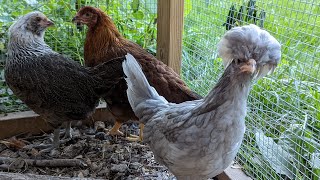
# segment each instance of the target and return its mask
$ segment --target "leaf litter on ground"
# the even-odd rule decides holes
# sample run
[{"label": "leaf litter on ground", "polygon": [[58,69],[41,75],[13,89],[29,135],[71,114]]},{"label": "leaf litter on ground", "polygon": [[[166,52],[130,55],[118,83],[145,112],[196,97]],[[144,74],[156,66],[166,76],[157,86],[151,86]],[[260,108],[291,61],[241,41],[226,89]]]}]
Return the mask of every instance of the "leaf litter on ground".
[{"label": "leaf litter on ground", "polygon": [[[28,148],[24,145],[47,143],[51,143],[52,134],[45,134],[37,136],[26,134],[0,141],[0,171],[6,172],[29,173],[40,175],[46,175],[85,178],[120,179],[133,179],[137,180],[142,179],[146,180],[161,179],[172,179],[174,176],[168,171],[166,167],[162,166],[155,161],[154,156],[152,152],[147,145],[141,142],[131,142],[126,140],[125,137],[115,136],[109,136],[106,131],[111,125],[107,126],[102,122],[96,122],[94,128],[86,126],[73,127],[72,134],[73,138],[65,143],[60,145],[60,148],[49,153],[39,153],[39,149]],[[125,125],[121,128],[123,132],[128,132],[137,131],[136,126]],[[63,167],[63,160],[67,161],[71,166]],[[34,160],[41,166],[36,166]],[[81,165],[80,161],[85,163]]]}]

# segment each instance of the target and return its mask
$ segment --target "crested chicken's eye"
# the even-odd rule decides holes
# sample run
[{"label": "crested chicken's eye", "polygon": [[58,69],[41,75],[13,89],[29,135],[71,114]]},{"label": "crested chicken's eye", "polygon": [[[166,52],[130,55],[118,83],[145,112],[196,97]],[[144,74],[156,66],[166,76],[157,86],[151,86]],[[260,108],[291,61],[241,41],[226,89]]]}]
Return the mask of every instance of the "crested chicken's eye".
[{"label": "crested chicken's eye", "polygon": [[87,17],[90,17],[90,13],[85,13],[86,18]]},{"label": "crested chicken's eye", "polygon": [[37,22],[41,21],[41,18],[40,17],[36,17],[36,21],[39,21]]}]

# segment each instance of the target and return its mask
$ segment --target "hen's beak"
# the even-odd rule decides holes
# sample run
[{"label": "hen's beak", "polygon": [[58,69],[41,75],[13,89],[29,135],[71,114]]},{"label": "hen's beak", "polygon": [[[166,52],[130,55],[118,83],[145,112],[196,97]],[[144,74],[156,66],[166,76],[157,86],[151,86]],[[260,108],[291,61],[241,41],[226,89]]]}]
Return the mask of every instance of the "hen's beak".
[{"label": "hen's beak", "polygon": [[52,21],[48,19],[44,19],[46,20],[42,20],[40,23],[41,26],[45,28],[49,27],[54,25],[53,21]]},{"label": "hen's beak", "polygon": [[46,24],[47,26],[47,27],[55,25],[54,24],[54,22],[50,20],[48,20]]},{"label": "hen's beak", "polygon": [[79,16],[76,15],[76,16],[72,18],[72,22],[74,23],[78,23],[79,21]]}]

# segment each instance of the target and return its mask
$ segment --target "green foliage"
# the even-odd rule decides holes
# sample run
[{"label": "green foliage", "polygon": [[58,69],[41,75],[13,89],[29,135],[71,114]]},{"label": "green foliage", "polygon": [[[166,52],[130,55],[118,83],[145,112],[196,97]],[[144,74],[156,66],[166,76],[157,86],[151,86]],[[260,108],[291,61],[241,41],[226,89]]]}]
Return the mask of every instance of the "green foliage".
[{"label": "green foliage", "polygon": [[[320,140],[320,86],[319,79],[320,55],[319,50],[320,32],[316,28],[320,26],[320,22],[317,16],[319,9],[319,4],[309,4],[305,2],[291,1],[240,1],[236,0],[226,1],[214,1],[207,0],[189,2],[193,8],[185,18],[184,27],[182,76],[189,86],[202,95],[206,95],[215,83],[223,70],[220,60],[216,53],[216,45],[226,28],[220,25],[226,22],[229,13],[232,18],[233,26],[244,25],[250,23],[255,23],[261,27],[263,27],[279,40],[282,45],[282,59],[280,65],[273,74],[256,82],[253,86],[249,97],[246,134],[237,159],[247,173],[255,179],[286,179],[288,175],[296,179],[308,179],[315,180],[320,178],[319,164]],[[277,153],[277,149],[269,148],[268,152],[274,155],[276,159],[268,158],[268,154],[263,154],[261,149],[268,149],[270,144],[283,150]],[[263,141],[257,144],[256,129],[261,129],[264,134]],[[286,162],[279,157],[286,153],[290,158],[290,162]],[[276,167],[273,161],[279,161]],[[277,172],[287,172],[282,174]]]},{"label": "green foliage", "polygon": [[259,26],[262,28],[264,27],[264,23],[266,16],[266,12],[262,9],[260,13],[258,18],[258,8],[256,5],[256,0],[249,0],[247,4],[247,6],[243,5],[240,6],[239,11],[236,10],[236,5],[234,4],[232,4],[229,10],[229,11],[226,22],[222,25],[225,26],[226,26],[226,30],[230,30],[232,28],[236,26],[240,26],[246,23],[251,23]]},{"label": "green foliage", "polygon": [[[50,47],[56,51],[72,58],[81,63],[83,62],[83,46],[85,37],[86,29],[81,27],[78,27],[71,22],[71,20],[79,8],[85,5],[90,5],[101,8],[111,16],[120,31],[125,37],[134,41],[152,53],[155,53],[156,49],[156,9],[155,11],[156,0],[146,0],[114,1],[107,0],[103,1],[77,0],[66,1],[60,0],[0,0],[0,71],[3,75],[3,69],[5,62],[5,55],[7,47],[8,37],[7,32],[11,24],[19,17],[31,11],[38,10],[44,13],[50,19],[54,21],[55,25],[54,27],[48,29],[45,36],[45,40]],[[25,110],[28,108],[15,97],[5,84],[3,76],[0,79],[0,113]]]},{"label": "green foliage", "polygon": [[[319,73],[320,65],[320,51],[319,47],[320,35],[319,7],[319,3],[309,3],[302,1],[270,1],[246,0],[242,1],[234,0],[226,1],[200,0],[202,1],[185,0],[183,43],[182,77],[190,87],[205,96],[215,83],[223,70],[222,64],[216,53],[216,45],[227,28],[220,25],[226,22],[229,13],[229,28],[250,23],[254,23],[266,29],[279,40],[282,45],[282,58],[281,63],[274,74],[258,81],[253,85],[248,102],[248,114],[246,120],[247,128],[243,144],[237,158],[238,162],[243,166],[245,171],[256,179],[285,179],[289,176],[295,179],[305,179],[318,180],[320,176],[320,93]],[[127,1],[115,0],[94,1],[90,0],[72,0],[67,2],[60,0],[0,0],[0,63],[4,63],[7,39],[7,29],[17,17],[36,9],[42,11],[51,19],[55,21],[56,26],[47,32],[46,41],[52,48],[81,62],[83,55],[83,44],[86,29],[77,28],[71,21],[77,9],[83,5],[88,4],[101,8],[111,16],[122,34],[151,52],[155,54],[156,40],[156,8],[157,0],[131,0]],[[5,84],[2,73],[0,77],[0,112],[18,111],[26,107],[15,98]],[[261,151],[270,149],[269,153]]]}]

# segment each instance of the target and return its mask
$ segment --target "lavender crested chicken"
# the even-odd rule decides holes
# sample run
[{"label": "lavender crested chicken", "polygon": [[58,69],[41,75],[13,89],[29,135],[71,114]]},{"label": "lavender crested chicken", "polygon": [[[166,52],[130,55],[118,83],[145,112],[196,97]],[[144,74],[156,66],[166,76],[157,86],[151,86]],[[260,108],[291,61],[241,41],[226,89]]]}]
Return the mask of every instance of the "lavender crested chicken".
[{"label": "lavender crested chicken", "polygon": [[52,50],[44,41],[45,30],[54,24],[42,13],[36,11],[27,14],[18,19],[9,29],[8,57],[6,62],[5,71],[5,78],[7,83],[17,97],[21,99],[26,105],[38,114],[51,125],[55,128],[54,132],[53,143],[48,145],[40,146],[44,148],[43,152],[49,151],[60,146],[60,127],[64,122],[68,123],[65,135],[66,138],[71,138],[71,131],[70,122],[74,120],[83,120],[91,116],[99,102],[99,98],[107,93],[107,91],[123,78],[122,63],[122,58],[115,59],[91,68],[85,68],[78,63]]},{"label": "lavender crested chicken", "polygon": [[235,157],[241,145],[245,130],[245,121],[247,100],[252,80],[263,77],[275,69],[280,60],[281,54],[281,47],[278,41],[266,31],[254,25],[247,25],[249,26],[236,27],[227,32],[218,44],[218,52],[223,61],[225,66],[225,70],[218,82],[209,93],[207,96],[199,100],[189,101],[178,104],[168,102],[164,97],[160,96],[154,88],[150,86],[139,65],[132,55],[127,55],[126,59],[123,63],[123,68],[128,86],[127,93],[129,102],[132,107],[134,112],[141,122],[145,124],[144,133],[145,140],[149,145],[154,154],[157,161],[165,166],[180,180],[207,179],[215,176],[221,173],[232,161]]}]

